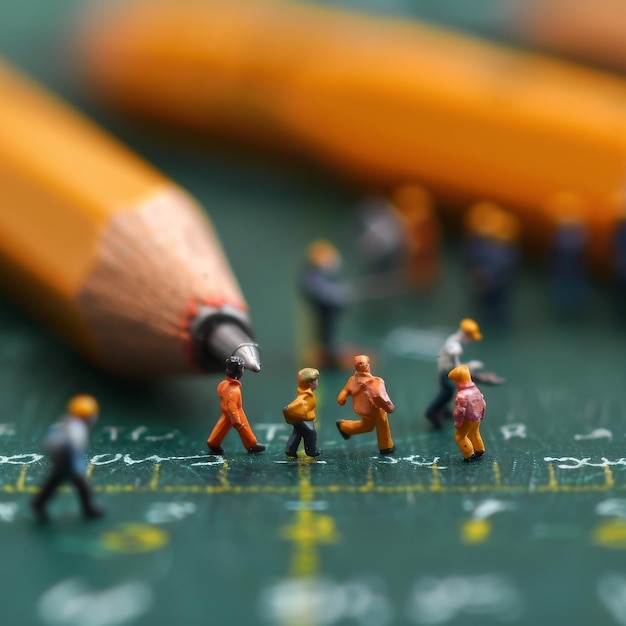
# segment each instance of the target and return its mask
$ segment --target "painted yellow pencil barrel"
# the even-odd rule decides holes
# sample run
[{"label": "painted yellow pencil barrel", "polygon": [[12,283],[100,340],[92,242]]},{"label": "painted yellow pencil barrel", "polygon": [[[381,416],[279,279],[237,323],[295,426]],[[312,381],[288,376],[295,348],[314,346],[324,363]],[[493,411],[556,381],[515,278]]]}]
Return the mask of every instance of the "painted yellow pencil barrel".
[{"label": "painted yellow pencil barrel", "polygon": [[174,373],[195,369],[189,348],[189,322],[198,304],[219,307],[226,303],[245,311],[245,303],[208,220],[194,201],[182,190],[88,120],[0,61],[0,287],[52,326],[92,360],[113,371],[131,376]]},{"label": "painted yellow pencil barrel", "polygon": [[423,183],[445,198],[460,200],[462,205],[487,199],[515,211],[524,219],[524,229],[543,242],[553,225],[545,207],[556,193],[575,193],[582,199],[597,259],[605,259],[607,239],[614,219],[621,206],[626,168],[626,83],[608,75],[411,22],[349,13],[338,9],[283,1],[158,0],[139,4],[124,4],[98,16],[84,38],[83,50],[92,86],[110,101],[134,111],[214,132],[295,148],[369,184]]}]

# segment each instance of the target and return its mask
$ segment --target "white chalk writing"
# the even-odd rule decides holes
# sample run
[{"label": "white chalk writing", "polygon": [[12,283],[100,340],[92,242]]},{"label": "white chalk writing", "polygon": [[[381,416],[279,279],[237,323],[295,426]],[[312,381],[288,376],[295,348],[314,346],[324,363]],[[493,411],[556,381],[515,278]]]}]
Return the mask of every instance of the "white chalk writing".
[{"label": "white chalk writing", "polygon": [[505,440],[509,440],[513,437],[526,438],[527,436],[526,429],[526,425],[519,423],[514,423],[510,424],[507,424],[500,427],[500,430]]},{"label": "white chalk writing", "polygon": [[544,461],[551,463],[557,463],[557,467],[563,469],[576,469],[584,467],[593,467],[602,468],[610,466],[626,465],[626,458],[622,458],[612,461],[602,456],[599,462],[595,462],[591,461],[591,457],[580,458],[570,457],[544,457]]},{"label": "white chalk writing", "polygon": [[82,579],[74,578],[65,580],[48,589],[38,601],[38,613],[43,621],[50,624],[60,624],[74,626],[112,626],[127,622],[144,614],[152,607],[154,595],[151,588],[144,582],[134,581],[99,591],[90,591]]},{"label": "white chalk writing", "polygon": [[626,626],[626,578],[619,574],[615,573],[611,573],[603,576],[598,583],[597,588],[599,598],[609,612],[619,625]]},{"label": "white chalk writing", "polygon": [[583,435],[579,434],[575,435],[574,438],[576,440],[593,440],[603,438],[612,439],[612,432],[606,429],[602,428],[597,428],[599,429],[594,429],[591,433]]},{"label": "white chalk writing", "polygon": [[455,619],[464,614],[489,616],[502,621],[512,621],[519,618],[523,611],[522,599],[516,588],[505,578],[495,574],[472,577],[453,576],[439,579],[432,577],[422,578],[414,585],[408,607],[407,613],[411,621],[421,624],[441,624]]}]

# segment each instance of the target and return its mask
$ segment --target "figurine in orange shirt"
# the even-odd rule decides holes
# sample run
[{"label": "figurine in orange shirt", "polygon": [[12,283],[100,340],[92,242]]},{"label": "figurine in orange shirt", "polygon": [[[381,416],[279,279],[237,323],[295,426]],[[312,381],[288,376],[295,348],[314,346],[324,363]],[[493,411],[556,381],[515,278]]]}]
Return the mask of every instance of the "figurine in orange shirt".
[{"label": "figurine in orange shirt", "polygon": [[265,445],[258,443],[255,435],[250,426],[242,407],[241,386],[240,380],[244,370],[244,361],[240,357],[232,356],[226,360],[226,379],[217,385],[217,392],[220,398],[220,408],[222,413],[208,439],[207,444],[211,453],[223,455],[224,450],[221,444],[228,431],[233,427],[237,430],[244,446],[250,454],[265,451]]},{"label": "figurine in orange shirt", "polygon": [[366,355],[359,355],[354,357],[355,371],[339,394],[337,399],[339,404],[343,406],[348,396],[352,395],[354,412],[362,418],[358,420],[338,420],[336,424],[341,436],[347,440],[353,435],[372,431],[376,428],[379,450],[382,455],[392,454],[395,449],[392,438],[387,415],[396,409],[387,392],[383,378],[373,376],[370,371],[370,358]]},{"label": "figurine in orange shirt", "polygon": [[317,447],[317,434],[315,426],[316,417],[315,412],[316,400],[314,392],[318,385],[319,371],[314,368],[303,368],[298,373],[298,382],[297,397],[283,409],[283,415],[287,423],[293,426],[293,431],[288,441],[285,452],[288,457],[296,457],[299,444],[304,439],[305,454],[310,457],[317,457],[322,453]]}]

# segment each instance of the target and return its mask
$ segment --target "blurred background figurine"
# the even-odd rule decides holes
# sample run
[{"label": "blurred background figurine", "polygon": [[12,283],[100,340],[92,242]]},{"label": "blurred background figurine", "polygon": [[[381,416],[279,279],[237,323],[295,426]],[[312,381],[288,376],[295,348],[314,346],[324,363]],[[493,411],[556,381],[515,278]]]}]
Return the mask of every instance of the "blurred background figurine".
[{"label": "blurred background figurine", "polygon": [[217,391],[220,401],[221,414],[207,441],[207,446],[212,454],[224,455],[224,450],[221,444],[228,431],[233,427],[237,431],[246,450],[250,453],[257,453],[265,450],[265,445],[258,443],[257,439],[249,424],[247,417],[242,407],[241,384],[240,380],[244,370],[244,362],[242,358],[235,356],[231,356],[226,361],[226,378],[218,384]]},{"label": "blurred background figurine", "polygon": [[43,447],[52,465],[49,473],[43,485],[30,504],[40,521],[47,521],[46,505],[61,484],[71,482],[77,491],[85,518],[94,518],[102,515],[104,511],[96,505],[86,478],[87,464],[85,458],[89,443],[89,431],[97,421],[99,409],[97,401],[90,395],[77,395],[69,401],[66,413],[61,420],[50,427],[43,440]]},{"label": "blurred background figurine", "polygon": [[402,266],[406,255],[405,242],[405,237],[400,217],[392,203],[382,196],[370,195],[362,199],[356,209],[357,219],[357,229],[356,246],[360,257],[364,260],[367,272],[375,274],[384,274],[398,271]]},{"label": "blurred background figurine", "polygon": [[518,241],[520,228],[518,219],[492,202],[479,202],[470,207],[466,217],[466,234],[464,248],[465,263],[467,267],[469,287],[480,307],[480,313],[488,325],[507,326],[511,317],[511,296],[514,286],[515,276],[519,261]]},{"label": "blurred background figurine", "polygon": [[303,439],[306,456],[317,457],[322,453],[317,447],[316,417],[315,413],[316,401],[314,392],[318,385],[319,371],[314,368],[303,368],[298,373],[298,380],[297,397],[283,409],[283,415],[287,424],[293,425],[293,430],[286,447],[285,452],[288,457],[297,457],[297,449]]},{"label": "blurred background figurine", "polygon": [[554,219],[554,231],[549,252],[549,266],[551,270],[553,285],[553,293],[555,304],[561,313],[576,314],[584,308],[589,295],[589,281],[586,256],[589,237],[587,229],[583,219],[584,211],[582,201],[578,195],[564,192],[556,195],[550,199],[548,208]]},{"label": "blurred background figurine", "polygon": [[403,185],[394,189],[391,194],[392,202],[402,226],[404,245],[404,266],[407,280],[410,287],[419,291],[425,291],[434,285],[439,275],[440,224],[436,215],[432,195],[419,185]]},{"label": "blurred background figurine", "polygon": [[315,334],[317,342],[317,354],[311,358],[320,364],[332,367],[340,367],[342,359],[337,337],[338,331],[338,318],[351,299],[351,289],[346,285],[340,282],[338,276],[341,265],[341,257],[338,251],[329,241],[321,239],[313,242],[309,245],[306,263],[301,269],[298,276],[298,284],[300,291],[308,303],[314,315]]},{"label": "blurred background figurine", "polygon": [[452,370],[447,376],[455,383],[457,390],[455,401],[455,408],[453,413],[455,430],[455,440],[464,457],[464,462],[470,462],[478,459],[485,453],[485,446],[480,433],[480,426],[485,414],[486,404],[483,395],[471,378],[470,371],[466,365],[460,365]]}]

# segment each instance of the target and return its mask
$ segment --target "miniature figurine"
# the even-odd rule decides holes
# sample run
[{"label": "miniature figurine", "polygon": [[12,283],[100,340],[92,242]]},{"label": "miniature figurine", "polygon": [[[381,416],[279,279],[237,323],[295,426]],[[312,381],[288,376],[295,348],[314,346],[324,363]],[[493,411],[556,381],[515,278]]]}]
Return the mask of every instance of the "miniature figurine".
[{"label": "miniature figurine", "polygon": [[376,427],[378,445],[380,453],[384,455],[392,454],[395,450],[387,415],[396,409],[387,392],[383,378],[373,376],[370,371],[370,358],[366,355],[359,355],[354,357],[355,374],[348,379],[346,384],[339,394],[337,400],[340,405],[344,405],[348,396],[352,396],[354,412],[362,418],[358,420],[337,420],[336,425],[342,437],[347,440],[353,435],[372,431]]},{"label": "miniature figurine", "polygon": [[250,453],[258,453],[264,451],[266,446],[258,442],[256,437],[250,426],[242,407],[241,386],[240,380],[244,370],[244,361],[240,357],[232,356],[226,360],[226,379],[218,384],[217,391],[220,401],[221,415],[207,440],[207,444],[211,453],[221,455],[225,453],[221,443],[232,426],[236,429],[246,450]]},{"label": "miniature figurine", "polygon": [[368,273],[373,274],[388,274],[400,270],[406,257],[405,234],[401,218],[394,205],[385,198],[377,195],[370,195],[362,199],[357,207],[358,233],[355,243],[360,256],[365,260]]},{"label": "miniature figurine", "polygon": [[306,456],[317,457],[322,453],[317,447],[317,434],[315,424],[316,417],[315,413],[316,399],[313,391],[318,387],[319,370],[312,368],[303,368],[298,373],[298,382],[297,397],[283,409],[283,415],[287,423],[293,426],[293,431],[288,441],[285,452],[288,457],[296,457],[298,447],[303,439]]},{"label": "miniature figurine", "polygon": [[337,325],[338,317],[346,306],[351,296],[351,291],[349,287],[338,282],[337,277],[339,268],[341,264],[341,258],[336,248],[329,242],[325,240],[316,240],[309,246],[307,262],[300,272],[299,277],[299,287],[314,312],[316,325],[316,334],[320,347],[319,362],[330,367],[338,367],[341,363],[340,350],[337,341]]},{"label": "miniature figurine", "polygon": [[424,291],[430,288],[436,283],[439,273],[440,226],[435,212],[433,199],[430,193],[418,185],[404,185],[394,189],[392,195],[393,205],[399,216],[404,237],[405,261],[405,270],[409,284],[417,290]]},{"label": "miniature figurine", "polygon": [[46,505],[61,484],[67,482],[73,483],[78,494],[85,518],[96,518],[104,513],[103,509],[96,505],[86,479],[87,464],[84,457],[89,443],[89,431],[97,421],[99,409],[97,401],[90,395],[77,395],[70,400],[67,406],[67,411],[60,421],[51,426],[43,440],[43,448],[50,460],[52,467],[42,487],[32,501],[31,506],[41,522],[47,521]]},{"label": "miniature figurine", "polygon": [[[448,373],[454,368],[460,365],[460,359],[463,352],[463,345],[473,341],[478,341],[483,338],[478,325],[473,319],[465,318],[460,323],[458,330],[447,338],[438,356],[438,374],[440,391],[425,411],[425,416],[436,429],[442,429],[444,417],[453,417],[448,406],[454,395],[455,387],[448,377]],[[482,361],[474,360],[467,363],[468,368],[472,371],[472,377],[478,382],[494,385],[502,384],[505,380],[492,372],[475,372],[483,367]]]},{"label": "miniature figurine", "polygon": [[586,250],[588,242],[588,230],[582,217],[585,212],[582,199],[575,193],[562,192],[551,197],[547,206],[554,219],[554,231],[549,252],[549,264],[552,276],[554,301],[560,313],[573,315],[582,311],[588,299],[589,287],[589,281],[586,263]]},{"label": "miniature figurine", "polygon": [[519,221],[514,215],[503,210],[496,204],[489,202],[479,202],[469,209],[466,222],[467,231],[464,248],[465,262],[468,269],[468,280],[470,289],[477,299],[484,317],[488,323],[497,326],[505,326],[509,323],[511,316],[510,300],[519,258],[518,242],[520,226]]},{"label": "miniature figurine", "polygon": [[453,413],[455,430],[455,440],[464,457],[465,463],[479,459],[485,453],[485,446],[480,434],[480,424],[485,415],[486,405],[483,395],[471,378],[470,371],[466,365],[461,365],[454,368],[447,376],[455,383],[458,391],[455,400],[455,408]]}]

